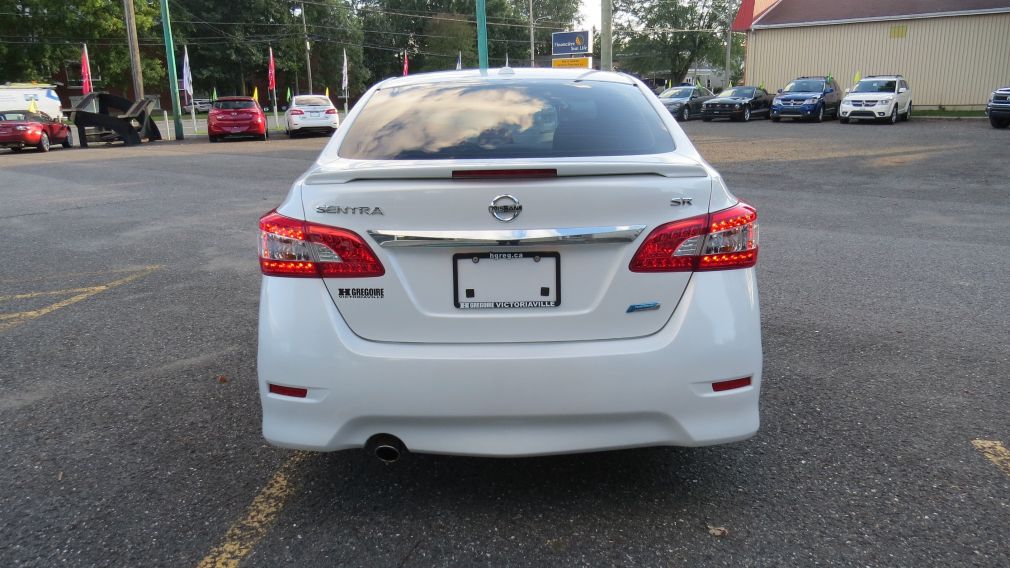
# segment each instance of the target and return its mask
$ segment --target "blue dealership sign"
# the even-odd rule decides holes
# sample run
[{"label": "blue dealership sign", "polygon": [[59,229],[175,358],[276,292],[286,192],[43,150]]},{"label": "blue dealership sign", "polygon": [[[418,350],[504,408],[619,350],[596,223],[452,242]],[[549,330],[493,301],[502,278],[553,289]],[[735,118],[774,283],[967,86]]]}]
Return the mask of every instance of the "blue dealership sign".
[{"label": "blue dealership sign", "polygon": [[592,49],[589,35],[589,31],[574,31],[570,32],[556,32],[552,33],[552,55],[562,55],[585,54],[590,53]]}]

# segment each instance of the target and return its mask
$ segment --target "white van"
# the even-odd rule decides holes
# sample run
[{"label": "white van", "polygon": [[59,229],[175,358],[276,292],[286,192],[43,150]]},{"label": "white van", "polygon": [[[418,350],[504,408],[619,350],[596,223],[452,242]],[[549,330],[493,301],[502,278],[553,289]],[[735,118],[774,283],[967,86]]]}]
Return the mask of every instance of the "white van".
[{"label": "white van", "polygon": [[34,99],[39,111],[46,114],[52,118],[60,121],[64,120],[61,108],[61,103],[53,85],[33,84],[15,84],[10,83],[0,85],[0,111],[21,110],[27,110]]}]

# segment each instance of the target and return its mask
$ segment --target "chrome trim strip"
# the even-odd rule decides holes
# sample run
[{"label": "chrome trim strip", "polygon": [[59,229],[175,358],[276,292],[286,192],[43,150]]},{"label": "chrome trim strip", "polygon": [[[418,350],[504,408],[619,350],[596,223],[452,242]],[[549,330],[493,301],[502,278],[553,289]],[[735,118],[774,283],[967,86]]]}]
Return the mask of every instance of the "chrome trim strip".
[{"label": "chrome trim strip", "polygon": [[464,247],[493,246],[595,244],[629,243],[634,241],[644,229],[645,225],[587,227],[548,229],[502,230],[446,231],[409,231],[371,230],[367,231],[370,237],[382,247],[386,248],[409,247]]}]

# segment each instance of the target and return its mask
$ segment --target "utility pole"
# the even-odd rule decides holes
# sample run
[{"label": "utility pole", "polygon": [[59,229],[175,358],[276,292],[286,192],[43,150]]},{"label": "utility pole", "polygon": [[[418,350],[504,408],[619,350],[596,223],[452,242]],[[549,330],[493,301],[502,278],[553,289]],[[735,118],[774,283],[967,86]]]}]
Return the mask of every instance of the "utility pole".
[{"label": "utility pole", "polygon": [[138,100],[144,98],[144,91],[141,64],[139,50],[135,17],[135,10],[133,0],[123,0],[127,37],[131,63],[131,70],[134,98]]},{"label": "utility pole", "polygon": [[[728,87],[731,86],[731,51],[733,38],[732,31],[732,19],[727,20],[726,41],[725,67],[724,71],[725,73],[725,83],[724,87]],[[727,16],[731,18],[731,14]]]},{"label": "utility pole", "polygon": [[535,53],[534,30],[534,23],[533,0],[529,0],[529,5],[530,34],[530,66],[531,68],[535,67]]},{"label": "utility pole", "polygon": [[301,5],[301,14],[303,22],[303,29],[305,44],[305,50],[307,74],[308,91],[309,95],[313,93],[313,86],[311,69],[310,46],[308,36],[304,1]]},{"label": "utility pole", "polygon": [[486,72],[488,68],[488,48],[486,18],[486,0],[476,0],[477,21],[478,43],[479,67],[482,72]]},{"label": "utility pole", "polygon": [[613,61],[612,46],[613,42],[612,31],[612,0],[601,0],[601,24],[602,28],[601,43],[601,71],[613,71]]},{"label": "utility pole", "polygon": [[174,42],[171,29],[170,16],[168,4],[168,0],[161,0],[161,12],[165,44],[166,48],[166,69],[169,79],[176,139],[180,140],[184,139],[184,133],[180,109],[181,107],[179,97],[178,82],[174,50]]}]

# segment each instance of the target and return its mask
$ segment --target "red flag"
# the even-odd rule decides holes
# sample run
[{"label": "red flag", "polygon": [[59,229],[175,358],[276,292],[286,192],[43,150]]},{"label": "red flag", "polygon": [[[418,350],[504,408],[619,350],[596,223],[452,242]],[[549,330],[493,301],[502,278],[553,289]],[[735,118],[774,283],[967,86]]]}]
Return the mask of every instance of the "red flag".
[{"label": "red flag", "polygon": [[276,89],[275,65],[271,46],[269,50],[269,57],[268,80],[268,87],[271,91]]},{"label": "red flag", "polygon": [[408,75],[408,56],[406,50],[404,50],[403,70],[403,74],[404,76]]},{"label": "red flag", "polygon": [[84,44],[81,58],[82,94],[85,95],[91,93],[93,89],[90,66],[89,58],[86,44]]}]

